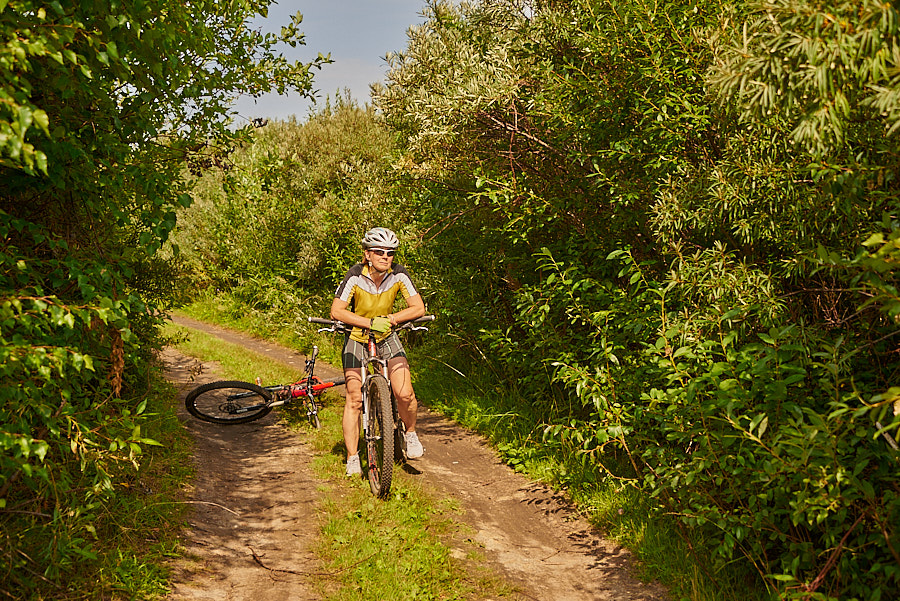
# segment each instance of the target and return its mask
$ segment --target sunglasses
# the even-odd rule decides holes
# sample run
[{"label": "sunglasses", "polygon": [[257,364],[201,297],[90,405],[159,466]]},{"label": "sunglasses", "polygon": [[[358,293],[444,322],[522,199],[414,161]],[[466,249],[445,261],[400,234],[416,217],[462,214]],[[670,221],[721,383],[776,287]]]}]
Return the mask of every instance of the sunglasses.
[{"label": "sunglasses", "polygon": [[368,251],[380,256],[384,256],[393,257],[397,251],[393,250],[390,250],[373,248]]}]

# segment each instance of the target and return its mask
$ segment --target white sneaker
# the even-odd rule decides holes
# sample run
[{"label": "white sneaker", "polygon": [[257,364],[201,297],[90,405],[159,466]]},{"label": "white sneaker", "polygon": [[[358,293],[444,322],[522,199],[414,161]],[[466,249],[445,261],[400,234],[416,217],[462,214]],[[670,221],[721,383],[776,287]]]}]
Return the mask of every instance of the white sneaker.
[{"label": "white sneaker", "polygon": [[346,474],[349,478],[349,476],[359,475],[362,473],[359,454],[348,457],[346,464]]},{"label": "white sneaker", "polygon": [[405,434],[406,452],[408,459],[414,459],[422,457],[424,453],[424,449],[415,432],[408,432]]}]

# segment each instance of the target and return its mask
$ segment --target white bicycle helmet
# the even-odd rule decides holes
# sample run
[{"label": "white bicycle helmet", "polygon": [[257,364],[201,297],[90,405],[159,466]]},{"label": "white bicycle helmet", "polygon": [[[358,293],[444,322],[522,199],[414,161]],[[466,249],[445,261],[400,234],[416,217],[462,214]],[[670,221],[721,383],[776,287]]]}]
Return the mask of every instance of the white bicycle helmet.
[{"label": "white bicycle helmet", "polygon": [[395,249],[399,246],[399,241],[394,232],[389,229],[382,227],[377,227],[367,231],[362,241],[362,245],[364,249],[376,248]]}]

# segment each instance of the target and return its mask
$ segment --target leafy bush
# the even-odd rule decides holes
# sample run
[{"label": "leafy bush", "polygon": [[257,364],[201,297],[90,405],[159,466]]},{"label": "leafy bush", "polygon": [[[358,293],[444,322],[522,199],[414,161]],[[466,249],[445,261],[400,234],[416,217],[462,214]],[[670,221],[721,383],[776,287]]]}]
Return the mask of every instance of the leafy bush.
[{"label": "leafy bush", "polygon": [[[392,177],[387,160],[393,151],[390,136],[376,120],[372,109],[358,108],[350,99],[340,98],[304,123],[274,121],[254,133],[253,144],[246,144],[231,155],[226,168],[212,170],[195,183],[195,206],[181,211],[177,240],[200,285],[280,289],[298,285],[314,291],[334,290],[348,267],[361,258],[359,242],[367,228],[384,223],[392,226],[404,240],[409,240],[413,225],[390,195]],[[251,290],[247,295],[259,302],[262,297]]]},{"label": "leafy bush", "polygon": [[[892,550],[896,483],[889,468],[897,454],[876,431],[897,426],[887,409],[896,360],[886,343],[897,329],[875,306],[895,306],[892,272],[893,233],[870,237],[868,254],[859,252],[872,216],[894,208],[892,143],[869,121],[855,127],[845,115],[831,122],[841,135],[794,137],[792,115],[812,115],[820,125],[835,105],[833,87],[850,81],[832,59],[842,43],[862,75],[887,86],[887,72],[864,67],[893,59],[861,57],[871,38],[893,42],[893,9],[886,5],[840,6],[840,15],[859,26],[859,37],[814,25],[828,19],[815,7],[784,1],[771,10],[750,4],[579,2],[540,6],[530,19],[511,2],[485,2],[457,7],[434,1],[427,23],[411,36],[408,50],[394,59],[387,89],[377,99],[389,122],[408,135],[412,174],[445,184],[424,186],[444,201],[423,207],[426,222],[449,222],[437,239],[447,248],[471,247],[473,257],[497,257],[488,267],[449,255],[442,284],[452,291],[475,287],[472,311],[451,307],[475,349],[484,344],[526,395],[542,406],[547,444],[562,444],[617,478],[633,478],[712,544],[709,554],[723,563],[742,553],[769,582],[800,594],[876,596],[896,583],[897,556]],[[821,112],[810,114],[788,84],[794,67]],[[747,47],[729,51],[742,33],[732,25],[759,10]],[[860,86],[848,113],[871,121],[871,103]],[[746,91],[750,109],[730,101],[727,94]],[[801,71],[814,51],[816,78]],[[810,142],[819,154],[809,155],[793,140]],[[771,112],[784,104],[793,114]]]},{"label": "leafy bush", "polygon": [[293,89],[303,93],[311,89],[310,66],[327,61],[323,56],[309,64],[287,62],[276,50],[277,43],[302,43],[296,20],[277,36],[260,34],[245,26],[249,18],[266,11],[266,3],[229,5],[203,0],[187,5],[156,1],[127,3],[14,0],[0,2],[0,424],[0,569],[5,575],[2,593],[11,598],[70,595],[61,583],[96,556],[96,541],[107,532],[117,490],[137,469],[144,446],[155,443],[142,433],[151,353],[161,344],[156,329],[176,297],[182,270],[177,255],[167,263],[157,254],[175,226],[177,208],[191,203],[182,169],[201,166],[213,147],[228,148],[242,133],[228,128],[229,105],[236,95]]},{"label": "leafy bush", "polygon": [[[55,239],[36,225],[3,213],[0,222],[4,243],[0,249],[0,260],[7,268],[2,279],[3,300],[0,304],[0,378],[2,389],[0,452],[0,513],[4,551],[3,560],[10,574],[6,580],[17,590],[26,591],[58,579],[82,561],[96,558],[93,548],[101,513],[105,513],[116,483],[137,466],[145,444],[157,444],[140,433],[146,402],[140,399],[150,355],[131,328],[141,321],[136,317],[148,309],[137,293],[128,293],[115,300],[101,293],[114,283],[126,288],[122,279],[111,279],[108,264],[102,261],[77,260],[64,240]],[[76,289],[64,300],[47,292],[64,288],[63,282]]]}]

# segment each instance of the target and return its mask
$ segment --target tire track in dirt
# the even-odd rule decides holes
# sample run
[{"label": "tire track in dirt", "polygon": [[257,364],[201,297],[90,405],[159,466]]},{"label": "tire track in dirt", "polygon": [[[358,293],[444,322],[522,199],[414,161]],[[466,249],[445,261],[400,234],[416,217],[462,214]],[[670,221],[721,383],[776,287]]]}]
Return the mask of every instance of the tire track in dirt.
[{"label": "tire track in dirt", "polygon": [[204,364],[167,348],[161,356],[168,378],[178,389],[179,414],[195,441],[195,479],[188,494],[192,506],[183,538],[184,556],[171,564],[173,589],[167,598],[173,601],[298,601],[319,599],[308,578],[294,573],[315,571],[315,557],[308,546],[317,536],[318,525],[315,507],[318,500],[319,481],[312,476],[308,467],[313,453],[302,437],[277,424],[277,415],[271,414],[255,422],[224,427],[191,418],[184,409],[184,396],[196,385],[220,379],[214,364]]},{"label": "tire track in dirt", "polygon": [[[425,457],[412,462],[404,469],[439,493],[457,500],[462,508],[462,519],[471,530],[468,540],[458,540],[454,555],[461,559],[473,545],[484,555],[490,567],[516,585],[527,598],[551,601],[625,600],[644,601],[664,601],[669,598],[661,585],[642,583],[632,576],[633,558],[627,550],[605,539],[577,513],[562,494],[522,476],[503,464],[483,439],[421,405],[417,428],[426,450]],[[298,438],[279,428],[271,415],[246,426],[247,435],[259,439],[251,446],[269,453],[299,453],[299,457],[284,457],[292,466],[291,483],[284,483],[286,495],[292,488],[298,496],[295,504],[301,507],[315,503],[302,488],[304,469],[299,465],[310,452]],[[231,330],[176,316],[174,323],[206,332],[289,365],[303,366],[304,357],[291,350]],[[254,514],[253,493],[271,497],[270,487],[255,492],[253,478],[266,478],[266,472],[255,471],[248,463],[245,470],[232,477],[240,478],[242,510]],[[211,506],[201,510],[224,521],[222,530],[214,534],[224,542],[216,544],[237,553],[242,542],[225,541],[229,532],[235,540],[245,536],[231,518]],[[214,444],[216,439],[239,426],[224,428],[191,420],[187,426]],[[263,597],[171,597],[175,599],[281,599],[268,594]],[[275,551],[285,540],[267,541],[272,563],[282,567]],[[324,377],[337,377],[341,372],[329,366],[317,364],[317,372]],[[201,484],[199,473],[197,489],[215,494],[215,486]],[[221,452],[229,450],[235,441],[222,441]],[[275,536],[273,524],[263,526],[269,536]],[[294,540],[315,534],[286,534]],[[302,546],[295,543],[296,556],[303,556]],[[262,467],[280,464],[266,458]],[[262,578],[272,578],[256,565],[256,572],[262,572]],[[298,595],[283,598],[301,599],[312,598]],[[302,451],[290,451],[299,444]],[[218,478],[212,474],[210,485]]]}]

